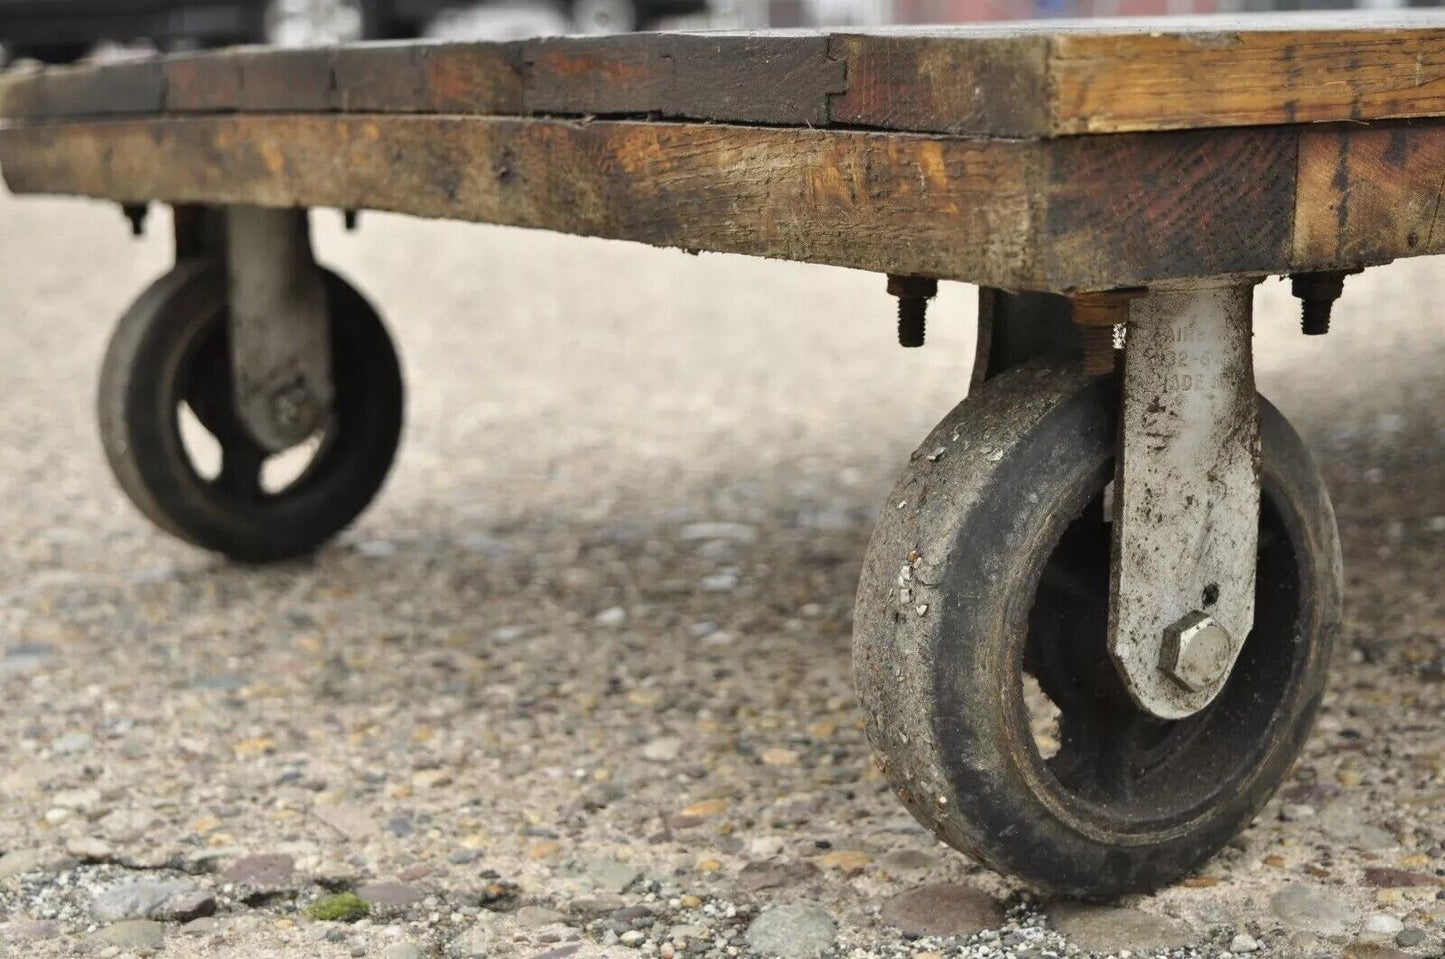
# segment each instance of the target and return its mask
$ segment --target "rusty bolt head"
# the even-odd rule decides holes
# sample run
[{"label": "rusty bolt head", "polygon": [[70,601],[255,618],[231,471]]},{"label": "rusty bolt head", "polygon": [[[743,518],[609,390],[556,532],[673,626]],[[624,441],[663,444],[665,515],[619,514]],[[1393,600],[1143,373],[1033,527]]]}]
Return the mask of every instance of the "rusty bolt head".
[{"label": "rusty bolt head", "polygon": [[1228,632],[1209,615],[1199,611],[1193,611],[1165,629],[1164,643],[1161,653],[1160,668],[1184,688],[1195,693],[1211,688],[1226,674],[1231,663],[1232,643]]}]

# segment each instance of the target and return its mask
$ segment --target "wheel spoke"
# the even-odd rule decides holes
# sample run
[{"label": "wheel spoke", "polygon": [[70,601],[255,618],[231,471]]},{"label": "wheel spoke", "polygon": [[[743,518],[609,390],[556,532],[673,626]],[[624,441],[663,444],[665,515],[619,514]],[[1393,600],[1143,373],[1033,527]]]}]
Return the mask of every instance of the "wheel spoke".
[{"label": "wheel spoke", "polygon": [[263,497],[262,470],[267,457],[263,449],[248,438],[232,437],[222,448],[221,470],[212,484],[229,497],[242,502],[256,502]]}]

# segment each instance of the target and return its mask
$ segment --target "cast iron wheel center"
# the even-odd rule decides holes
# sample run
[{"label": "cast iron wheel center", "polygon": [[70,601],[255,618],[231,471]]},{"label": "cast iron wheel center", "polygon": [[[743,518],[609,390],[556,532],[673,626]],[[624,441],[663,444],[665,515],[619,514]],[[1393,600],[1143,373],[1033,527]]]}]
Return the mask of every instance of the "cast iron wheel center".
[{"label": "cast iron wheel center", "polygon": [[1030,735],[1027,759],[1060,805],[1099,825],[1125,833],[1152,832],[1185,823],[1252,776],[1268,746],[1278,704],[1285,701],[1309,653],[1298,634],[1299,600],[1297,554],[1280,511],[1271,503],[1266,483],[1260,528],[1256,628],[1245,646],[1233,675],[1219,697],[1201,712],[1179,721],[1158,720],[1136,705],[1124,687],[1107,649],[1111,527],[1104,519],[1102,486],[1110,471],[1096,477],[1097,493],[1061,536],[1042,572],[1028,622],[1017,701],[1025,728],[1029,722],[1022,692],[1023,673],[1031,674],[1058,712],[1058,751],[1046,758]]}]

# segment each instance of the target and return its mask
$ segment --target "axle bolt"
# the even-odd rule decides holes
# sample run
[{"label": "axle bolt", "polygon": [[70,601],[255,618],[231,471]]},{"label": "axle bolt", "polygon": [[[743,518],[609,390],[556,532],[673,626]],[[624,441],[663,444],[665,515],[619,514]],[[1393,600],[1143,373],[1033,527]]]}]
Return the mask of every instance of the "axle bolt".
[{"label": "axle bolt", "polygon": [[900,345],[907,348],[922,347],[925,338],[927,303],[937,292],[937,279],[889,274],[888,278],[887,291],[898,299],[898,335]]},{"label": "axle bolt", "polygon": [[1215,685],[1226,673],[1231,663],[1232,645],[1229,633],[1208,614],[1194,610],[1165,629],[1164,643],[1161,653],[1160,669],[1190,692],[1199,693]]}]

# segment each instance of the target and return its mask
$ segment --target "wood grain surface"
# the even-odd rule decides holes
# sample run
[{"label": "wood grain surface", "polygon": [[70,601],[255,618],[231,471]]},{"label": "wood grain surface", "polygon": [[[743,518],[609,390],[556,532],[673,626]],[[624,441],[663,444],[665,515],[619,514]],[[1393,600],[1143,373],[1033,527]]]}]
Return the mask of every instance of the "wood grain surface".
[{"label": "wood grain surface", "polygon": [[1038,140],[971,139],[890,133],[627,121],[576,121],[454,116],[254,114],[139,119],[18,127],[0,131],[0,169],[14,192],[72,193],[123,201],[363,208],[530,227],[692,249],[742,253],[968,281],[1004,288],[1066,291],[1131,285],[1167,278],[1286,270],[1292,264],[1298,131],[1290,127]]},{"label": "wood grain surface", "polygon": [[224,51],[147,62],[58,68],[0,78],[0,115],[23,120],[161,112],[331,111],[630,117],[807,126],[835,125],[984,136],[1028,137],[1445,116],[1445,12],[1388,15],[1245,17],[1072,22],[834,32],[668,33],[496,43],[369,44],[337,49]]}]

